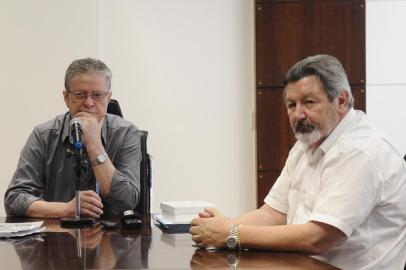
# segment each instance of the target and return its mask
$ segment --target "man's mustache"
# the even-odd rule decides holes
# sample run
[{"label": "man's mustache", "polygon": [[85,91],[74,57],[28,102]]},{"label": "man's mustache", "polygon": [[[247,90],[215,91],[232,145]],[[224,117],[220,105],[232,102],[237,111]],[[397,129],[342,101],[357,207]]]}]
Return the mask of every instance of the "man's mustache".
[{"label": "man's mustache", "polygon": [[316,125],[315,125],[308,120],[306,119],[301,119],[295,123],[294,130],[295,133],[309,133],[316,129],[317,128]]}]

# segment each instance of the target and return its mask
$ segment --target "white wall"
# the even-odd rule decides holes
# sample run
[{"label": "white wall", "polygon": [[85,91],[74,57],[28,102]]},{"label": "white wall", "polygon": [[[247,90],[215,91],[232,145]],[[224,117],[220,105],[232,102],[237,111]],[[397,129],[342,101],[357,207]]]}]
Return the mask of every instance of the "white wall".
[{"label": "white wall", "polygon": [[406,97],[406,76],[405,72],[406,52],[406,15],[406,1],[393,1],[387,0],[373,1],[371,0],[366,2],[366,45],[367,91],[367,114],[372,123],[385,134],[403,156],[406,152],[406,127],[405,129],[406,117],[405,103]]},{"label": "white wall", "polygon": [[[159,212],[159,202],[166,200],[180,200],[203,199],[216,204],[229,215],[235,215],[255,207],[255,132],[251,122],[254,110],[254,31],[253,0],[177,0],[63,1],[42,0],[30,1],[2,0],[0,4],[0,30],[3,35],[0,53],[1,64],[3,105],[0,109],[3,120],[3,126],[0,138],[3,148],[0,190],[3,195],[15,169],[20,151],[34,125],[65,111],[62,95],[64,73],[67,66],[73,59],[89,56],[101,57],[113,70],[113,97],[120,101],[125,117],[141,128],[149,131],[149,152],[153,155],[155,164],[155,177],[154,210]],[[2,195],[0,201],[0,215],[4,215]]]},{"label": "white wall", "polygon": [[253,37],[252,1],[221,0],[197,1],[184,0],[162,1],[130,1],[121,1],[119,5],[112,1],[102,1],[101,12],[101,54],[111,65],[115,73],[113,91],[122,104],[127,118],[149,132],[149,150],[154,158],[155,170],[154,209],[159,210],[159,201],[201,199],[213,202],[228,213],[233,214],[255,207],[255,173],[254,158],[255,154],[254,131],[251,127],[251,115],[254,110]]},{"label": "white wall", "polygon": [[0,215],[4,216],[3,196],[16,167],[20,151],[33,127],[37,124],[65,111],[65,107],[62,96],[64,75],[67,66],[74,59],[89,56],[98,56],[97,15],[97,0],[87,1],[78,0],[66,1],[38,0],[34,1],[10,0],[1,0],[0,5],[0,33],[2,33],[0,52],[1,95],[2,105],[0,106],[1,126],[0,138],[1,146],[0,162],[1,166],[0,175]]}]

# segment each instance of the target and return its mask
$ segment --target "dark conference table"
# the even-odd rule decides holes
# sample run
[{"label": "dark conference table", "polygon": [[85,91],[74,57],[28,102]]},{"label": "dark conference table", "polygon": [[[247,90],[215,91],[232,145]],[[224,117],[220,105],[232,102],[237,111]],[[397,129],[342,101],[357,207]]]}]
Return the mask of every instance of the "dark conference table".
[{"label": "dark conference table", "polygon": [[[295,253],[263,251],[243,251],[239,253],[225,250],[209,251],[193,247],[191,238],[189,234],[170,234],[164,233],[154,225],[144,224],[141,229],[128,230],[118,227],[114,229],[102,229],[98,224],[91,228],[76,229],[72,228],[61,228],[59,220],[51,219],[45,219],[43,226],[48,227],[44,232],[16,239],[0,239],[0,259],[1,269],[134,269],[211,269],[215,268],[232,269],[250,269],[255,268],[278,269],[338,269],[306,255]],[[36,219],[7,218],[6,222],[37,221]],[[232,266],[239,258],[239,266]],[[5,222],[4,217],[0,221]]]}]

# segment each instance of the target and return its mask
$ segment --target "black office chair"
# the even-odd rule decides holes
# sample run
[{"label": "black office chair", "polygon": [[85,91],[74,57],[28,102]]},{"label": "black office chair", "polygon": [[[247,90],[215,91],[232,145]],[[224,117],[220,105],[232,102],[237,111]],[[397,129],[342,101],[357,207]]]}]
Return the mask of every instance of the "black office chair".
[{"label": "black office chair", "polygon": [[[148,133],[147,131],[139,130],[138,133],[140,134],[141,142],[141,152],[142,158],[140,166],[140,183],[141,187],[140,196],[140,200],[138,204],[134,210],[142,216],[149,220],[150,220],[151,208],[151,189],[152,185],[151,174],[151,162],[150,157],[147,151],[147,139]],[[114,99],[110,99],[108,104],[107,113],[114,114],[123,117],[123,115],[118,101]]]},{"label": "black office chair", "polygon": [[110,99],[108,105],[107,109],[107,113],[108,113],[112,114],[117,115],[123,118],[123,115],[119,104],[117,100],[113,99]]}]

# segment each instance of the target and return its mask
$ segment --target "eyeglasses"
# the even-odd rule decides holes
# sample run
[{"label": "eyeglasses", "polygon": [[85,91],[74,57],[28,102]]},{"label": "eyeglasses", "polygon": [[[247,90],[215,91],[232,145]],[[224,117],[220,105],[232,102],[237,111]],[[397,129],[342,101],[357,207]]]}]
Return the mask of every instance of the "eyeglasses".
[{"label": "eyeglasses", "polygon": [[103,100],[109,92],[109,90],[105,91],[97,91],[89,93],[81,91],[74,91],[68,90],[69,94],[71,94],[76,101],[82,101],[86,100],[89,95],[94,102],[99,102],[103,101]]}]

